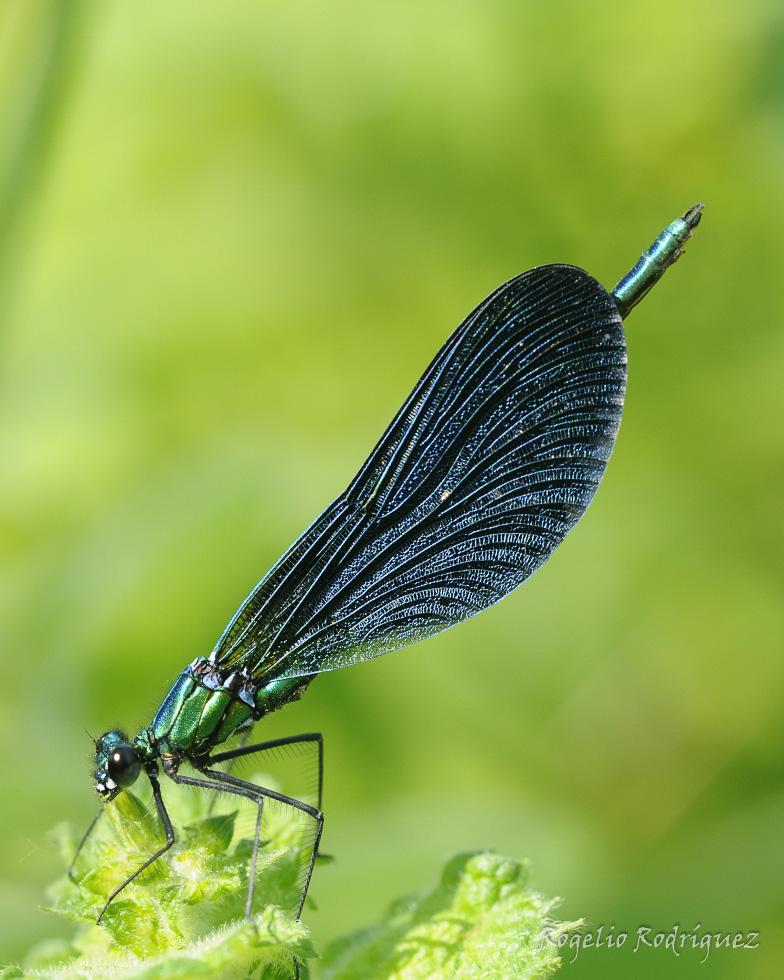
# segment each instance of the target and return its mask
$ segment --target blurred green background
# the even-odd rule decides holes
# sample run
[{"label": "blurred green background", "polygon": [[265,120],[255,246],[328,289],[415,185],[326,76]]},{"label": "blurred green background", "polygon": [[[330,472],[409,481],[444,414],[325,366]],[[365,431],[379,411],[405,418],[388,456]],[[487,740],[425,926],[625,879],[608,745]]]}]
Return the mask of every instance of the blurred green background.
[{"label": "blurred green background", "polygon": [[303,701],[266,721],[262,735],[323,730],[327,749],[325,848],[339,859],[316,875],[311,923],[318,943],[376,917],[393,895],[428,885],[449,852],[484,845],[530,859],[539,888],[565,897],[564,914],[634,932],[638,925],[760,932],[759,950],[715,953],[705,968],[696,956],[585,950],[563,977],[771,977],[784,956],[784,613],[782,602],[784,151],[784,12],[778,0],[617,3],[411,0],[378,6],[354,0],[149,4],[10,1],[0,7],[0,515],[2,529],[0,737],[0,951],[19,957],[33,940],[68,928],[37,909],[58,862],[45,831],[60,819],[86,824],[95,808],[87,730],[142,726],[183,664],[208,650],[248,587],[350,478],[448,331],[496,284],[535,263],[576,262],[610,287],[665,224],[697,199],[706,201],[705,219],[687,255],[628,321],[630,383],[624,423],[606,480],[590,512],[543,572],[498,608],[423,646],[318,680]]}]

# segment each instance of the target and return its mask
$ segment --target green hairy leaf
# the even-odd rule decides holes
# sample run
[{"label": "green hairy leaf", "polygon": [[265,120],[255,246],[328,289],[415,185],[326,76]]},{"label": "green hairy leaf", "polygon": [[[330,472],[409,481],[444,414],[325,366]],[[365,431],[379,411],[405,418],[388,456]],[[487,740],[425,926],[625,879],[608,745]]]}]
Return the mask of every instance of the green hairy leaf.
[{"label": "green hairy leaf", "polygon": [[537,980],[552,976],[560,964],[555,941],[558,935],[577,924],[554,923],[549,917],[557,901],[545,899],[529,889],[526,865],[490,852],[459,854],[447,863],[438,886],[426,895],[395,901],[381,923],[332,943],[325,952],[319,976],[329,980],[360,980],[367,977],[392,978],[396,980],[449,980],[453,978],[481,978],[485,980]]},{"label": "green hairy leaf", "polygon": [[[530,890],[526,865],[490,852],[462,853],[448,862],[437,885],[430,893],[395,901],[379,923],[332,942],[319,959],[304,923],[295,919],[291,909],[301,865],[297,819],[282,812],[265,822],[256,889],[256,913],[252,922],[243,920],[252,827],[245,825],[224,797],[210,813],[199,794],[172,794],[171,809],[178,832],[177,842],[168,854],[127,887],[107,911],[99,927],[94,922],[109,892],[158,847],[163,837],[156,816],[134,795],[125,791],[109,806],[78,862],[74,882],[64,876],[49,888],[47,909],[78,923],[73,939],[42,942],[29,953],[23,966],[0,968],[0,977],[96,980],[112,977],[146,980],[211,977],[263,980],[297,976],[314,980],[365,980],[379,978],[437,980],[464,977],[535,979],[551,977],[560,964],[555,938],[575,926],[550,919],[555,903]],[[74,852],[76,840],[72,830],[61,825],[55,832],[66,865]]]}]

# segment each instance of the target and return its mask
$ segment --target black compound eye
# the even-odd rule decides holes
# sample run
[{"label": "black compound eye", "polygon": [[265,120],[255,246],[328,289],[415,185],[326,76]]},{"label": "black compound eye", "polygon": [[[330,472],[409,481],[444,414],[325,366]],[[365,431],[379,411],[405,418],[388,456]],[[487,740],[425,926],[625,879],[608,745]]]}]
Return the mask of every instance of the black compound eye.
[{"label": "black compound eye", "polygon": [[137,778],[141,768],[139,760],[132,746],[127,744],[114,746],[109,754],[107,767],[108,775],[118,786],[125,787],[130,786]]}]

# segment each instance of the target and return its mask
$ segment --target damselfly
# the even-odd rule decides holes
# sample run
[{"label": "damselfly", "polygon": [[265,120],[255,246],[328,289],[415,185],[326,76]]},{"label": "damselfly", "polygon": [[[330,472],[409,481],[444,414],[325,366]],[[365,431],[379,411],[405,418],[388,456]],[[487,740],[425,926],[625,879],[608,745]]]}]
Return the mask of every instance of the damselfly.
[{"label": "damselfly", "polygon": [[[173,782],[246,798],[258,808],[244,912],[251,917],[264,803],[273,799],[312,819],[315,832],[295,910],[301,913],[321,838],[322,739],[317,733],[215,751],[234,736],[245,736],[257,721],[300,696],[317,674],[374,658],[440,632],[489,607],[517,587],[545,562],[588,507],[604,472],[620,425],[626,382],[626,351],[622,320],[680,254],[702,214],[698,204],[668,226],[610,293],[579,267],[551,264],[523,273],[500,286],[473,311],[444,344],[352,482],[269,571],[240,606],[209,656],[198,656],[180,674],[150,723],[132,741],[120,729],[107,732],[96,743],[95,787],[105,804],[146,773],[165,835],[163,846],[110,894],[98,919],[128,883],[171,848],[176,838],[158,783],[159,764]],[[318,765],[318,798],[315,806],[223,771],[217,765],[295,742],[311,748]],[[77,856],[96,821],[97,816],[81,841]],[[180,772],[184,762],[198,775]]]}]

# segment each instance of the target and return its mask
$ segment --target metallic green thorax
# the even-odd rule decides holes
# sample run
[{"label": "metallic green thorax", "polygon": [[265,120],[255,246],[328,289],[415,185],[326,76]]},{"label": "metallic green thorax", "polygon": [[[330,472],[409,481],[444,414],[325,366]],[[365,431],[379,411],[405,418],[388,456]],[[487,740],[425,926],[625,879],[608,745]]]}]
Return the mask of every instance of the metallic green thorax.
[{"label": "metallic green thorax", "polygon": [[297,698],[310,679],[298,678],[274,681],[258,687],[248,674],[234,672],[225,677],[210,658],[195,659],[179,676],[161,704],[150,726],[138,735],[134,744],[142,758],[150,759],[156,755],[171,756],[206,754],[214,747],[268,713]]},{"label": "metallic green thorax", "polygon": [[698,204],[688,210],[682,217],[675,220],[658,236],[649,249],[645,251],[631,271],[624,276],[615,287],[612,293],[622,317],[626,317],[630,311],[648,292],[664,273],[683,253],[683,246],[699,223],[704,205]]}]

